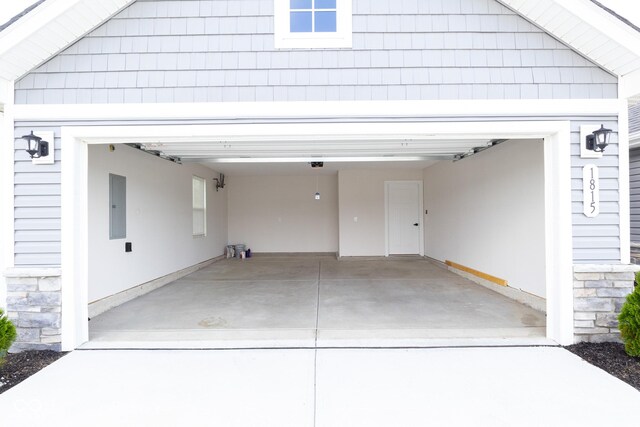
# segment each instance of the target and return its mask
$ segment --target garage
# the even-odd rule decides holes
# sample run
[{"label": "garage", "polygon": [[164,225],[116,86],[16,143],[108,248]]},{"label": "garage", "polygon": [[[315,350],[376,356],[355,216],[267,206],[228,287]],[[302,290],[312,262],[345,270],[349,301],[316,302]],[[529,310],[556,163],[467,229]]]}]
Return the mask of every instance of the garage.
[{"label": "garage", "polygon": [[[310,16],[311,11],[287,10],[287,1],[149,1],[115,0],[97,13],[86,0],[72,0],[67,9],[45,1],[6,24],[0,32],[5,48],[1,55],[0,102],[4,140],[0,180],[5,202],[0,217],[9,244],[2,246],[0,300],[20,331],[14,349],[73,350],[90,341],[89,324],[101,315],[221,265],[227,244],[247,244],[255,256],[233,267],[285,262],[316,255],[316,316],[322,324],[322,269],[368,261],[420,261],[428,271],[444,271],[545,313],[545,339],[561,344],[618,338],[616,316],[634,281],[629,251],[628,104],[637,91],[637,33],[610,11],[588,1],[569,11],[556,1],[540,15],[534,1],[425,2],[337,2],[337,8],[317,13],[336,18],[326,31],[314,31],[312,20],[292,31],[290,17]],[[428,330],[433,324],[407,322],[389,335],[398,338],[403,329]],[[373,305],[371,312],[386,320],[383,307]],[[117,207],[111,232],[109,215],[113,205]],[[360,293],[354,302],[365,302],[368,296]]]},{"label": "garage", "polygon": [[[88,348],[139,347],[275,347],[400,346],[482,343],[547,343],[547,296],[545,182],[545,140],[541,137],[513,137],[513,129],[484,136],[477,125],[474,136],[460,134],[461,124],[447,134],[435,132],[442,124],[366,124],[276,127],[268,138],[264,129],[223,127],[191,128],[189,137],[174,137],[186,128],[163,127],[156,135],[143,135],[140,128],[90,130],[75,147],[87,151],[88,267]],[[125,179],[125,231],[113,238],[113,176]],[[233,243],[245,243],[253,255],[246,259],[224,259],[224,248]],[[204,214],[192,203],[200,178],[204,184]],[[204,132],[227,132],[214,138]]]}]

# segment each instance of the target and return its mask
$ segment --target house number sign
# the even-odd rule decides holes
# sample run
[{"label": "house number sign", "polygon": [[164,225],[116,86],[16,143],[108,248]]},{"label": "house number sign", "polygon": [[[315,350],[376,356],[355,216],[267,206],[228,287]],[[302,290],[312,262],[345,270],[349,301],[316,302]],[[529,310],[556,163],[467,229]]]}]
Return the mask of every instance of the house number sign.
[{"label": "house number sign", "polygon": [[593,218],[598,216],[600,212],[600,204],[599,193],[600,187],[599,180],[598,167],[592,164],[584,165],[583,172],[583,212],[585,216]]}]

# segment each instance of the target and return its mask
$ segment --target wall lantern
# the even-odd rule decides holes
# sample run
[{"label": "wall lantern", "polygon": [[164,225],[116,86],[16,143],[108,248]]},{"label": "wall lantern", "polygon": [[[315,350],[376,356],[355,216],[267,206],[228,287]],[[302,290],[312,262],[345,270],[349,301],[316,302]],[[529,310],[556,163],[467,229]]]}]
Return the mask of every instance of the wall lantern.
[{"label": "wall lantern", "polygon": [[610,135],[612,131],[611,129],[606,129],[602,124],[600,129],[596,130],[591,134],[586,136],[586,148],[595,152],[602,153],[609,144]]},{"label": "wall lantern", "polygon": [[22,138],[28,142],[28,149],[26,150],[32,159],[36,158],[45,157],[49,155],[48,142],[37,136],[31,130],[31,134],[22,136]]}]

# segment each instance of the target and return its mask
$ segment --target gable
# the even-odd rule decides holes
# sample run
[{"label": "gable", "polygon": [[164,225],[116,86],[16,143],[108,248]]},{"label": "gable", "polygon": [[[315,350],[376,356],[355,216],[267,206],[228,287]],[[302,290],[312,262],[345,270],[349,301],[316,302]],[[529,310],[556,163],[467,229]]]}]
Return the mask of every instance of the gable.
[{"label": "gable", "polygon": [[131,4],[135,0],[112,0],[101,2],[90,0],[39,0],[35,2],[28,9],[29,0],[12,0],[5,10],[10,15],[24,8],[24,10],[0,28],[0,79],[13,81],[61,51],[115,14],[127,5]]},{"label": "gable", "polygon": [[352,49],[293,50],[289,49],[275,50],[273,42],[273,0],[143,1],[139,0],[16,83],[16,103],[80,103],[367,100],[442,99],[552,99],[617,98],[617,79],[495,0],[353,1],[353,45]]}]

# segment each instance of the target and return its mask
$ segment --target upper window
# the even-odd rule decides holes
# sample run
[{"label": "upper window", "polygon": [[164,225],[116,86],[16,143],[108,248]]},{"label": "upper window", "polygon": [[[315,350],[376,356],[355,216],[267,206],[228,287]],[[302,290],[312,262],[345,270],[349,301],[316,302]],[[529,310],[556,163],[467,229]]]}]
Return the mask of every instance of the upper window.
[{"label": "upper window", "polygon": [[290,0],[290,33],[297,33],[326,32],[333,33],[337,32],[336,0]]},{"label": "upper window", "polygon": [[351,0],[275,0],[275,48],[348,48],[352,47],[352,9]]}]

